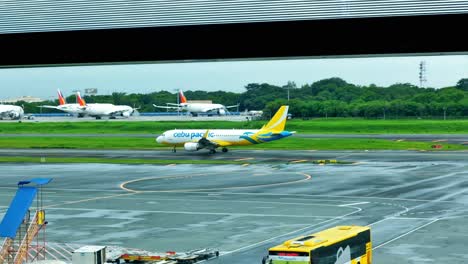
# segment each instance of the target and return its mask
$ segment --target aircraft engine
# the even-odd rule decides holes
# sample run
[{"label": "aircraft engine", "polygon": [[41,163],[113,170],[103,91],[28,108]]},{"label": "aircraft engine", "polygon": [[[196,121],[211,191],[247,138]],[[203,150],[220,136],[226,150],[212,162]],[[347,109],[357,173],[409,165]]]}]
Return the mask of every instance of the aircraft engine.
[{"label": "aircraft engine", "polygon": [[11,112],[9,115],[11,119],[15,120],[20,119],[20,115],[21,117],[20,113],[16,112]]},{"label": "aircraft engine", "polygon": [[122,116],[125,117],[130,117],[131,113],[130,115],[130,112],[122,112]]},{"label": "aircraft engine", "polygon": [[198,143],[197,143],[188,142],[184,144],[184,146],[185,150],[190,151],[197,151],[201,148],[200,147]]},{"label": "aircraft engine", "polygon": [[219,109],[218,111],[219,115],[226,115],[226,111],[223,109]]}]

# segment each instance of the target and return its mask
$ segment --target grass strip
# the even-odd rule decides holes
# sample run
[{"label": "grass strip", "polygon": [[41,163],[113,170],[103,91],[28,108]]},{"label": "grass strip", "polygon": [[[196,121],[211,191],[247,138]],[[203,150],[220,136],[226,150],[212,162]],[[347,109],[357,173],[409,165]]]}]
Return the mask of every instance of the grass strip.
[{"label": "grass strip", "polygon": [[[258,129],[269,121],[246,121],[242,122],[226,121],[145,121],[138,122],[130,121],[101,121],[97,122],[85,121],[83,122],[28,122],[18,123],[10,122],[0,123],[0,133],[10,134],[23,133],[65,134],[69,133],[76,134],[82,133],[87,134],[112,134],[127,133],[150,134],[159,134],[165,131],[173,129]],[[358,134],[384,134],[388,133],[395,134],[464,134],[468,133],[468,120],[437,120],[411,119],[389,120],[376,120],[345,118],[316,118],[318,119],[306,120],[298,119],[288,120],[286,128],[291,131],[296,131],[303,134],[310,133]]]}]

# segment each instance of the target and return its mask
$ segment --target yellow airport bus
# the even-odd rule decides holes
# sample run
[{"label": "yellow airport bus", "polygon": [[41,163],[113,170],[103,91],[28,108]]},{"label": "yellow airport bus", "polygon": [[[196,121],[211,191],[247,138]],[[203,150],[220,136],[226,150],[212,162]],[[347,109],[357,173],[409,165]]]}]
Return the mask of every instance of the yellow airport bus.
[{"label": "yellow airport bus", "polygon": [[262,264],[370,264],[372,260],[370,227],[364,226],[337,226],[317,233],[299,237],[286,241],[282,244],[269,249],[269,255],[263,258]]}]

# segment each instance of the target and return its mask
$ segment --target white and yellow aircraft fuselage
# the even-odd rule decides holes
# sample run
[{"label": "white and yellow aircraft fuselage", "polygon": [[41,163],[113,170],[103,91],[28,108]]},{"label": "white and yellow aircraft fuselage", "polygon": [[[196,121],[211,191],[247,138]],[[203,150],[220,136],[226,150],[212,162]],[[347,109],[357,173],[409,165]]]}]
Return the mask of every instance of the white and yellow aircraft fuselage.
[{"label": "white and yellow aircraft fuselage", "polygon": [[264,143],[291,136],[294,132],[284,131],[285,124],[287,118],[288,106],[282,106],[268,124],[257,130],[231,129],[178,129],[166,131],[155,140],[159,143],[174,146],[173,153],[175,150],[176,146],[183,146],[186,151],[196,151],[202,149],[208,149],[212,153],[214,153],[216,148],[221,147],[223,152],[227,152],[229,146],[243,146]]}]

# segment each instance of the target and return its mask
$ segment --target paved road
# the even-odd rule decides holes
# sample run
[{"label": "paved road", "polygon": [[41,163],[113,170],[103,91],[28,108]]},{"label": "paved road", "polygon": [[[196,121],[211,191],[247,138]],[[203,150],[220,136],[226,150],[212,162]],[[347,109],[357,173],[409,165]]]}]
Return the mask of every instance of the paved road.
[{"label": "paved road", "polygon": [[384,159],[390,162],[399,162],[412,161],[416,162],[438,160],[446,160],[465,161],[467,151],[452,151],[446,152],[442,151],[437,153],[420,151],[389,151],[385,150],[369,151],[319,151],[297,150],[293,151],[283,150],[232,150],[227,153],[219,152],[213,155],[205,151],[194,152],[180,151],[173,153],[168,150],[91,150],[57,149],[0,149],[0,156],[60,157],[87,157],[117,159],[121,158],[173,160],[214,160],[241,161],[247,163],[305,163],[317,160],[328,159],[333,159],[341,161],[357,161],[366,160],[371,161]]},{"label": "paved road", "polygon": [[[50,242],[83,244],[116,245],[162,251],[173,250],[180,251],[203,247],[218,247],[223,255],[219,258],[208,263],[244,264],[259,263],[269,247],[298,235],[318,231],[334,225],[371,225],[375,263],[391,264],[398,263],[467,263],[466,242],[468,211],[468,152],[350,151],[339,152],[327,151],[241,151],[215,156],[176,154],[177,158],[203,158],[232,159],[242,157],[250,166],[228,165],[173,165],[169,166],[90,164],[0,164],[0,216],[13,195],[18,181],[35,177],[53,177],[53,181],[45,190],[45,202],[49,224],[47,236]],[[102,155],[125,155],[166,157],[172,153],[159,152],[106,151]],[[306,160],[329,158],[358,162],[353,165],[313,165]]]}]

